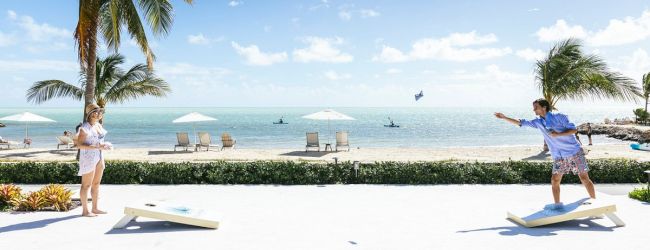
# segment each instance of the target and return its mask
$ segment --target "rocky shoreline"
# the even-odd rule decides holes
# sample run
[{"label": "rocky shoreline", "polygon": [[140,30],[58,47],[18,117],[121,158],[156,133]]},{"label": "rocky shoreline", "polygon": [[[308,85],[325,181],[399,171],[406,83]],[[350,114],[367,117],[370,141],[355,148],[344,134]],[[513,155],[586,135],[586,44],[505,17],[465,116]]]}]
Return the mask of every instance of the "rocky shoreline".
[{"label": "rocky shoreline", "polygon": [[[591,126],[593,135],[598,135],[603,134],[609,137],[617,139],[629,141],[646,142],[650,142],[650,126],[643,126],[634,124],[626,125],[604,124],[598,124],[592,123]],[[587,124],[582,124],[578,126],[578,132],[581,134],[587,134]]]}]

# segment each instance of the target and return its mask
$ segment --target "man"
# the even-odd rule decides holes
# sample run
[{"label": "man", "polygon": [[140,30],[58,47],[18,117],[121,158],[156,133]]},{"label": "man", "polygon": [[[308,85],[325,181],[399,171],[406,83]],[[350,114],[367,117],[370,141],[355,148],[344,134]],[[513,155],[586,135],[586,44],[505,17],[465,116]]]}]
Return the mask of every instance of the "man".
[{"label": "man", "polygon": [[588,173],[589,169],[582,149],[576,139],[575,135],[577,130],[574,124],[569,122],[568,117],[563,114],[550,112],[551,108],[549,102],[544,99],[538,99],[533,102],[533,111],[539,117],[533,120],[516,119],[510,118],[501,113],[494,113],[495,117],[519,126],[535,128],[539,129],[548,145],[553,159],[552,176],[551,181],[554,204],[549,207],[552,209],[563,209],[563,204],[560,200],[560,184],[563,175],[570,173],[577,174],[589,194],[590,198],[595,199],[595,190],[593,182],[590,179]]}]

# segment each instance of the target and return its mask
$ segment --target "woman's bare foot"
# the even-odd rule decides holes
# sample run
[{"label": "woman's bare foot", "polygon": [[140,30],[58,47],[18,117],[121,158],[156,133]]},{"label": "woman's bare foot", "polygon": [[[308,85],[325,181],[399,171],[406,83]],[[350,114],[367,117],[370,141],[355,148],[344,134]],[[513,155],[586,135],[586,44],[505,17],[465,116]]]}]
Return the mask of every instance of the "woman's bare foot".
[{"label": "woman's bare foot", "polygon": [[97,215],[98,214],[87,212],[82,213],[82,216],[85,217],[96,217]]},{"label": "woman's bare foot", "polygon": [[97,214],[107,214],[107,212],[99,210],[100,209],[96,209],[92,210],[92,213]]}]

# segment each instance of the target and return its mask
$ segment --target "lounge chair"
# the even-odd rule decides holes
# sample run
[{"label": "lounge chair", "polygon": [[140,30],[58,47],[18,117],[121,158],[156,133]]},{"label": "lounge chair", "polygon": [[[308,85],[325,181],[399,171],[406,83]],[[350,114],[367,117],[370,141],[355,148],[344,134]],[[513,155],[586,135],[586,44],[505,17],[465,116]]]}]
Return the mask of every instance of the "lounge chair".
[{"label": "lounge chair", "polygon": [[2,140],[4,141],[0,142],[0,147],[6,147],[6,149],[11,149],[12,146],[15,147],[19,146],[22,143],[15,141],[10,141]]},{"label": "lounge chair", "polygon": [[223,150],[225,148],[230,148],[234,149],[235,143],[236,145],[236,140],[231,137],[230,134],[226,133],[223,133],[222,136],[222,146],[221,150]]},{"label": "lounge chair", "polygon": [[175,134],[177,134],[177,138],[178,144],[174,145],[174,150],[175,152],[178,147],[182,147],[185,148],[185,151],[188,151],[188,148],[193,146],[191,145],[189,138],[188,133],[182,132],[178,133]]},{"label": "lounge chair", "polygon": [[196,144],[195,151],[197,151],[204,147],[206,148],[206,152],[207,150],[208,152],[210,147],[214,147],[218,148],[219,146],[220,145],[212,144],[211,143],[211,138],[209,133],[205,132],[198,132],[199,142],[200,143]]},{"label": "lounge chair", "polygon": [[318,132],[307,132],[306,135],[307,142],[305,152],[307,152],[309,148],[317,148],[319,152],[320,150],[320,146],[319,141]]},{"label": "lounge chair", "polygon": [[347,147],[347,151],[350,151],[349,143],[348,138],[348,132],[346,131],[338,131],[340,132],[336,132],[336,151],[339,151],[339,147]]},{"label": "lounge chair", "polygon": [[74,147],[75,144],[72,138],[64,135],[65,136],[57,136],[56,138],[58,142],[57,147],[57,149],[60,149],[61,146],[66,146],[69,150],[69,148]]}]

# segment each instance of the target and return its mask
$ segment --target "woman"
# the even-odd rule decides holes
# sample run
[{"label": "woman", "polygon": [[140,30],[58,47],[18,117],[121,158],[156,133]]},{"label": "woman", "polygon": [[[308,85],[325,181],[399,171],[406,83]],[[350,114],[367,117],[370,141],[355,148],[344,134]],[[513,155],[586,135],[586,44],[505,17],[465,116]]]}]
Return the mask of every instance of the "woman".
[{"label": "woman", "polygon": [[[93,217],[99,214],[105,214],[107,213],[98,209],[98,199],[99,187],[102,177],[105,165],[102,150],[109,149],[109,144],[104,144],[104,138],[107,132],[99,122],[103,116],[104,110],[94,103],[90,103],[85,109],[87,120],[79,129],[78,134],[78,139],[80,152],[79,161],[79,169],[78,176],[82,176],[82,180],[80,193],[80,197],[83,209],[82,216],[89,217]],[[92,204],[92,210],[89,211],[87,205],[87,198],[89,189],[91,190]]]},{"label": "woman", "polygon": [[510,118],[501,113],[494,114],[497,118],[502,119],[512,124],[539,129],[549,147],[553,161],[553,165],[551,182],[552,186],[552,191],[555,203],[550,207],[553,209],[562,209],[563,205],[560,201],[560,184],[563,175],[570,173],[577,174],[580,180],[587,190],[590,198],[595,199],[595,191],[593,182],[590,179],[588,173],[589,169],[586,161],[584,152],[578,143],[575,136],[577,130],[574,124],[569,122],[568,117],[563,114],[550,112],[550,103],[544,99],[538,99],[533,102],[533,110],[539,118],[530,121],[522,119],[519,120]]}]

